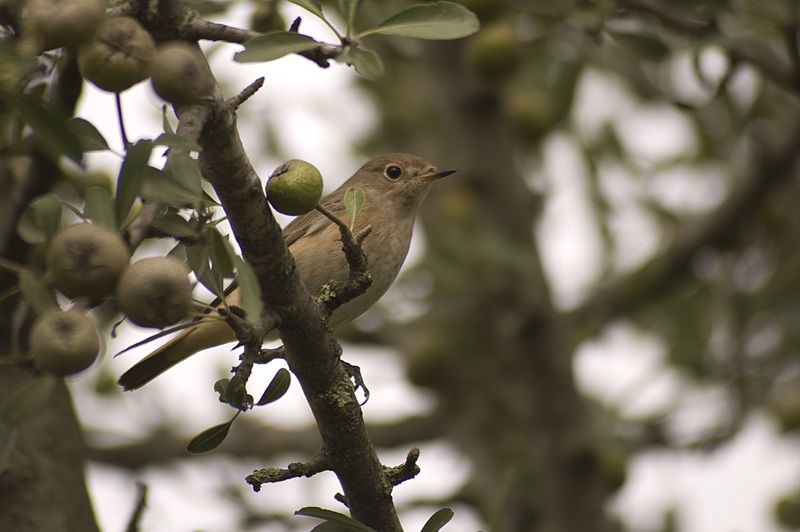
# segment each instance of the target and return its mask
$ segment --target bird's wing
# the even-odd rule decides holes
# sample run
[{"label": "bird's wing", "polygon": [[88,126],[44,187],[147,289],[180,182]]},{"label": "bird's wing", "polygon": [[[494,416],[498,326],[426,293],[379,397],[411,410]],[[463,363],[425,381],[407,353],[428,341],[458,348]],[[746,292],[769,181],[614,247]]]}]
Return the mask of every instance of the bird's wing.
[{"label": "bird's wing", "polygon": [[[195,319],[196,324],[188,328],[138,362],[121,376],[118,382],[126,391],[139,388],[174,365],[201,350],[236,340],[231,328],[222,320],[212,318],[207,315],[222,303],[218,298],[208,306],[204,315]],[[305,236],[314,234],[323,230],[333,223],[318,211],[313,211],[294,220],[282,231],[288,247]],[[225,289],[225,299],[230,304],[238,304],[238,283],[234,282]],[[327,208],[333,212],[341,212],[342,201],[328,201]]]}]

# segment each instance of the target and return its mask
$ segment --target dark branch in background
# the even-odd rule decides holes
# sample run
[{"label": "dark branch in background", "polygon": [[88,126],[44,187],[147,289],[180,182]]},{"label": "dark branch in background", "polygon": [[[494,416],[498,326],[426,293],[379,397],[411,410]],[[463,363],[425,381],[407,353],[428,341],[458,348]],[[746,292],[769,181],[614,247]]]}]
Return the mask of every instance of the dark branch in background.
[{"label": "dark branch in background", "polygon": [[701,220],[692,220],[677,230],[672,244],[664,251],[641,268],[638,272],[609,283],[592,294],[583,305],[568,314],[575,323],[585,326],[586,333],[592,334],[615,317],[629,314],[670,288],[686,269],[695,253],[705,246],[718,244],[722,238],[736,233],[738,227],[749,220],[751,211],[758,209],[764,197],[779,184],[792,178],[795,174],[795,167],[800,154],[800,125],[795,123],[790,131],[781,130],[785,137],[756,139],[761,151],[755,161],[751,164],[752,174],[731,192],[727,200]]},{"label": "dark branch in background", "polygon": [[[186,38],[197,40],[208,40],[242,44],[263,34],[256,31],[232,27],[198,18],[193,20]],[[311,50],[300,52],[296,54],[308,59],[323,68],[327,68],[330,61],[342,52],[342,47],[323,43],[319,43],[318,47]],[[299,16],[292,24],[288,31],[299,33],[300,20]]]},{"label": "dark branch in background", "polygon": [[[63,176],[62,172],[40,148],[33,143],[30,154],[31,162],[23,176],[2,176],[4,180],[9,179],[8,183],[1,182],[11,193],[5,193],[0,201],[0,255],[23,262],[23,255],[28,246],[24,244],[16,233],[16,221],[34,198],[49,191]],[[60,63],[49,92],[49,107],[66,118],[74,115],[74,111],[82,91],[82,79],[78,71],[74,55],[68,53]],[[15,284],[16,277],[0,278],[0,292]],[[8,169],[0,167],[0,175]]]},{"label": "dark branch in background", "polygon": [[[265,461],[275,459],[288,453],[312,456],[318,453],[321,442],[318,430],[313,427],[292,430],[274,426],[266,426],[258,420],[252,420],[247,416],[240,416],[234,427],[219,449],[230,456],[258,458]],[[87,431],[87,455],[90,460],[133,470],[161,465],[166,466],[178,460],[192,460],[185,450],[187,435],[176,433],[174,424],[165,421],[163,426],[157,428],[145,439],[123,445],[104,447],[93,445],[92,441],[109,441],[107,435],[99,432]],[[368,429],[371,441],[379,448],[392,448],[438,438],[441,434],[442,419],[435,416],[416,417],[385,424],[371,424]]]},{"label": "dark branch in background", "polygon": [[[724,44],[732,61],[742,61],[750,64],[762,72],[762,74],[789,91],[800,93],[800,66],[795,59],[798,53],[796,43],[796,37],[797,28],[789,28],[787,34],[789,38],[789,52],[790,64],[785,64],[764,46],[751,42],[740,44],[733,42],[728,42]],[[622,0],[621,5],[633,11],[641,11],[655,16],[667,26],[687,34],[702,37],[712,33],[724,34],[714,19],[698,20],[698,13],[680,7],[652,0]],[[796,45],[792,48],[792,40]]]}]

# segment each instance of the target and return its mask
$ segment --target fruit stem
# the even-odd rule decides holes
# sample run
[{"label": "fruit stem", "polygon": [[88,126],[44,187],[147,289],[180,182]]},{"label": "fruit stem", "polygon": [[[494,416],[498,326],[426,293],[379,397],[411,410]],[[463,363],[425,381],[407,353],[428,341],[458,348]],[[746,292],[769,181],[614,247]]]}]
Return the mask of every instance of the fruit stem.
[{"label": "fruit stem", "polygon": [[129,145],[129,143],[124,124],[121,102],[121,95],[118,91],[115,94],[117,113],[122,141],[126,151]]}]

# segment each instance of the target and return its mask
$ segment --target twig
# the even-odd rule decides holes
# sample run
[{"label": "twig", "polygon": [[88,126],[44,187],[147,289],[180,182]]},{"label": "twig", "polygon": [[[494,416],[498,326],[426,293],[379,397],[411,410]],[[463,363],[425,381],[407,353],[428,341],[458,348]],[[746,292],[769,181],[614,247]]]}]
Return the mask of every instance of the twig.
[{"label": "twig", "polygon": [[235,110],[239,108],[243,103],[251,97],[263,86],[265,78],[261,76],[235,96],[229,99],[226,103],[231,106]]},{"label": "twig", "polygon": [[326,311],[330,314],[337,308],[365,292],[373,282],[368,270],[368,260],[362,249],[362,243],[373,230],[369,225],[354,235],[346,223],[324,207],[318,204],[315,209],[328,218],[339,227],[343,246],[342,248],[349,266],[349,274],[347,282],[343,285],[332,281],[323,287],[321,294],[317,297],[317,301],[325,306]]},{"label": "twig", "polygon": [[265,318],[259,326],[253,324],[247,321],[244,311],[240,308],[235,306],[231,306],[227,308],[220,308],[216,311],[222,316],[234,332],[239,342],[245,348],[240,358],[240,364],[233,369],[234,374],[241,379],[242,383],[246,384],[252,372],[252,368],[261,357],[261,346],[263,339],[275,326],[275,319]]},{"label": "twig", "polygon": [[130,144],[127,136],[123,118],[122,110],[121,97],[120,93],[116,91],[115,96],[117,115],[119,124],[121,137],[125,150],[127,150]]},{"label": "twig", "polygon": [[320,472],[332,470],[332,463],[328,456],[324,454],[320,454],[309,462],[297,462],[289,464],[286,469],[276,468],[265,468],[254,471],[253,474],[246,477],[246,482],[252,486],[255,492],[259,492],[263,483],[275,483],[284,481],[289,479],[303,477],[310,477]]},{"label": "twig", "polygon": [[385,473],[392,486],[400,485],[399,484],[415,477],[421,470],[417,462],[420,455],[420,450],[415,447],[410,450],[404,463],[398,466],[385,468]]}]

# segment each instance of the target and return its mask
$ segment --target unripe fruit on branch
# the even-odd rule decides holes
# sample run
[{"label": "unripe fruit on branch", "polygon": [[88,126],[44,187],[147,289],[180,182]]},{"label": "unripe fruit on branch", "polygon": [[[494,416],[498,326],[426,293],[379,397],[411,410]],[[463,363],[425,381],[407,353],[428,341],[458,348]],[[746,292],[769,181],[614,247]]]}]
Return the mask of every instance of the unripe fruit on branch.
[{"label": "unripe fruit on branch", "polygon": [[188,278],[189,270],[181,263],[168,257],[145,258],[131,265],[121,276],[117,289],[117,303],[119,308],[133,323],[145,327],[161,328],[174,324],[187,316],[192,304],[192,286]]},{"label": "unripe fruit on branch", "polygon": [[497,21],[483,28],[470,41],[467,49],[469,65],[479,78],[492,82],[498,82],[509,78],[517,71],[522,60],[522,49],[514,28],[511,24],[503,21]]},{"label": "unripe fruit on branch", "polygon": [[38,318],[34,323],[29,334],[29,352],[39,369],[47,373],[62,376],[73,374],[88,368],[95,360],[99,354],[100,344],[97,332],[91,320],[82,312],[78,310],[71,310],[65,311],[55,310],[46,313]]},{"label": "unripe fruit on branch", "polygon": [[154,90],[160,97],[169,102],[178,105],[188,105],[210,96],[213,91],[213,81],[209,76],[203,55],[197,47],[182,41],[173,41],[158,47],[151,69],[151,79]]},{"label": "unripe fruit on branch", "polygon": [[272,207],[281,213],[294,216],[304,214],[313,210],[321,198],[323,190],[323,179],[318,169],[310,163],[300,160],[290,160],[276,169],[268,180],[266,188],[267,198]]},{"label": "unripe fruit on branch", "polygon": [[47,259],[47,267],[50,278],[57,289],[69,297],[84,297],[94,302],[101,300],[112,292],[121,273],[128,266],[130,255],[127,245],[116,233],[95,224],[82,223],[64,227],[54,237],[48,250]]},{"label": "unripe fruit on branch", "polygon": [[74,47],[91,39],[94,35],[104,16],[104,2],[100,0],[27,0],[27,12],[22,24],[23,47],[25,52],[35,55],[41,52],[64,46]]},{"label": "unripe fruit on branch", "polygon": [[151,36],[135,19],[128,17],[116,17],[108,20],[101,26],[95,38],[81,46],[78,51],[77,61],[82,76],[101,89],[111,92],[121,92],[148,78],[151,63],[155,54],[155,44]]}]

